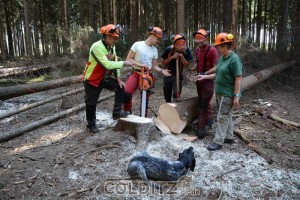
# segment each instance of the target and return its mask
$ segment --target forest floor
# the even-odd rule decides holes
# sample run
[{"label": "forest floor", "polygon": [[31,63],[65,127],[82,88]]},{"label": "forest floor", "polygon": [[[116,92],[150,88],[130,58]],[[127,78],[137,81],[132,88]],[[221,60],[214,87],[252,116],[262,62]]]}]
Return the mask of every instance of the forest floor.
[{"label": "forest floor", "polygon": [[[241,108],[234,112],[235,128],[240,129],[251,142],[273,160],[269,164],[264,157],[259,155],[236,136],[234,145],[225,145],[221,151],[210,152],[206,150],[207,144],[212,141],[214,132],[215,124],[209,135],[203,139],[191,142],[184,138],[194,134],[196,122],[190,125],[180,135],[162,134],[157,128],[151,131],[152,136],[145,150],[151,155],[170,160],[176,160],[179,153],[190,146],[194,148],[196,160],[195,172],[188,172],[186,176],[179,180],[176,185],[170,182],[159,182],[164,188],[159,191],[147,187],[138,180],[129,180],[126,169],[130,159],[139,152],[136,138],[123,132],[112,130],[117,122],[111,119],[112,99],[107,100],[99,103],[97,109],[97,123],[101,131],[96,134],[89,133],[85,127],[85,114],[83,110],[49,124],[25,133],[21,136],[0,144],[0,199],[177,199],[299,199],[300,193],[300,130],[261,116],[254,111],[258,108],[265,109],[285,119],[300,123],[300,63],[245,92],[241,100]],[[61,111],[61,99],[48,104],[23,112],[0,121],[0,133],[4,133],[46,117]],[[245,51],[239,51],[245,67],[245,75],[273,66],[281,61],[279,59],[249,48]],[[1,109],[11,109],[26,104],[35,102],[82,86],[80,83],[71,86],[18,97],[2,102]],[[150,108],[149,117],[154,117],[160,105],[164,103],[161,77],[159,74],[154,93],[150,98]],[[195,83],[185,81],[181,98],[185,99],[196,95]],[[83,103],[83,92],[71,97],[75,104]],[[137,92],[134,99],[134,114],[138,114],[139,96]],[[101,97],[111,92],[103,91]]]}]

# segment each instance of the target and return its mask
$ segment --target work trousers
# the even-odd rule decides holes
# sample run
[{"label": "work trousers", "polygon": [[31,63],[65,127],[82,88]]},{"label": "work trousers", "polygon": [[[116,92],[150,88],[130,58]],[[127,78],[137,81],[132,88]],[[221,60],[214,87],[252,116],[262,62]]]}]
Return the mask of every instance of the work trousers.
[{"label": "work trousers", "polygon": [[233,126],[232,115],[233,101],[233,97],[223,96],[216,94],[216,98],[218,107],[217,122],[217,124],[215,136],[213,141],[219,145],[223,145],[224,143],[225,138],[228,139],[233,139]]},{"label": "work trousers", "polygon": [[206,125],[207,125],[212,122],[208,122],[213,120],[211,119],[212,111],[210,103],[214,93],[214,81],[210,80],[206,80],[202,81],[198,81],[196,82],[198,97],[198,124],[197,128],[200,129],[204,129]]},{"label": "work trousers", "polygon": [[[108,86],[102,82],[100,83],[98,87],[92,86],[94,85],[89,84],[87,80],[85,80],[84,83],[85,94],[86,114],[86,119],[88,123],[88,125],[95,125],[96,119],[96,107],[98,100],[99,97],[103,89],[104,88],[108,88]],[[124,89],[118,86],[114,89],[115,95],[113,113],[113,117],[116,116],[120,115],[124,101]]]},{"label": "work trousers", "polygon": [[179,98],[181,94],[182,88],[182,80],[179,80],[179,90],[177,94],[177,89],[176,76],[164,76],[163,79],[164,86],[163,87],[164,96],[166,101],[166,103],[170,103],[173,95],[173,98]]},{"label": "work trousers", "polygon": [[[136,72],[133,72],[128,78],[126,82],[125,91],[127,97],[124,103],[124,111],[132,113],[132,98],[134,94],[138,88],[139,86],[139,82],[140,74]],[[150,94],[150,90],[148,90],[146,94],[146,111],[145,116],[147,116],[148,106],[149,99],[151,92]],[[140,107],[140,116],[141,114],[141,105]],[[141,92],[141,97],[142,95],[142,90]],[[139,104],[142,105],[142,103]],[[142,102],[142,97],[141,100]]]}]

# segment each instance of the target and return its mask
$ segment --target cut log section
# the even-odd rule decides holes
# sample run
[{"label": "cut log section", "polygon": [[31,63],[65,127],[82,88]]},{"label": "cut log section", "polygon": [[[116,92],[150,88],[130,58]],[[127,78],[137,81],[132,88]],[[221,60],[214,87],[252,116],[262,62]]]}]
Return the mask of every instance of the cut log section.
[{"label": "cut log section", "polygon": [[128,117],[124,118],[120,118],[117,123],[113,130],[116,131],[122,131],[129,134],[134,136],[137,140],[137,148],[140,150],[145,150],[147,146],[149,139],[150,134],[151,132],[151,128],[155,127],[153,119],[138,116],[134,115],[129,115]]},{"label": "cut log section", "polygon": [[[198,97],[192,97],[192,98],[184,100],[183,101],[170,104],[171,103],[162,104],[159,109],[157,118],[169,128],[172,133],[177,134],[181,133],[185,127],[196,119],[198,115]],[[286,63],[280,64],[267,69],[261,71],[249,76],[242,78],[242,91],[245,91],[278,73],[286,69],[291,66],[295,63],[294,61]],[[216,107],[215,94],[211,101],[211,108]]]}]

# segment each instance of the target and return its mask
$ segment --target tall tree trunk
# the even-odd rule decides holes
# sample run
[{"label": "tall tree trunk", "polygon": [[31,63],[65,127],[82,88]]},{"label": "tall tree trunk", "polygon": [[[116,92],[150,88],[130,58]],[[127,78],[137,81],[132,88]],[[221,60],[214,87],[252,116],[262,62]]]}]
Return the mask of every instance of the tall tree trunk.
[{"label": "tall tree trunk", "polygon": [[4,37],[4,31],[2,21],[2,19],[0,19],[0,47],[1,53],[0,60],[2,59],[6,60],[7,58],[7,51],[5,47],[5,43],[4,40],[5,42],[3,35]]},{"label": "tall tree trunk", "polygon": [[266,44],[267,40],[266,42],[267,32],[267,16],[268,4],[268,0],[264,0],[264,18],[263,27],[264,25],[263,32],[263,47],[262,45],[263,50],[266,50]]},{"label": "tall tree trunk", "polygon": [[35,57],[39,57],[40,56],[39,39],[39,35],[38,20],[39,14],[38,16],[39,11],[38,4],[37,0],[34,0],[34,3],[33,8],[34,6],[33,21],[34,37],[33,49]]},{"label": "tall tree trunk", "polygon": [[185,27],[184,27],[185,11],[184,4],[184,0],[177,0],[177,23],[176,32],[179,33],[184,33]]},{"label": "tall tree trunk", "polygon": [[300,2],[299,0],[294,4],[296,4],[295,11],[295,16],[293,20],[294,21],[293,30],[293,34],[294,42],[292,43],[295,54],[295,57],[300,57],[300,26]]},{"label": "tall tree trunk", "polygon": [[261,17],[262,11],[262,0],[258,0],[257,4],[257,8],[256,23],[256,43],[260,48],[260,41],[261,33],[262,19],[262,15]]},{"label": "tall tree trunk", "polygon": [[[95,1],[90,1],[89,6],[89,20],[90,18],[89,22],[90,21],[89,25],[93,28],[94,32],[97,33],[96,16],[95,17],[96,12],[96,5]],[[106,13],[106,17],[109,16],[109,13]]]},{"label": "tall tree trunk", "polygon": [[222,14],[223,18],[223,31],[226,32],[230,33],[231,31],[231,19],[232,13],[231,15],[232,11],[232,0],[223,0],[223,16]]},{"label": "tall tree trunk", "polygon": [[285,56],[287,52],[287,30],[288,30],[287,27],[288,18],[289,6],[290,0],[282,0],[281,2],[280,0],[279,13],[279,21],[277,29],[277,35],[276,52],[279,54],[277,55]]},{"label": "tall tree trunk", "polygon": [[110,17],[111,17],[110,12],[110,0],[105,0],[105,8],[106,14],[105,12],[106,20],[106,24],[111,24],[112,23]]},{"label": "tall tree trunk", "polygon": [[11,15],[9,9],[10,6],[9,6],[7,1],[3,1],[4,3],[4,8],[6,24],[6,29],[8,41],[8,53],[10,57],[14,57],[14,54],[13,39],[11,27],[11,21],[10,17]]},{"label": "tall tree trunk", "polygon": [[65,54],[69,54],[71,53],[70,48],[70,40],[71,42],[69,27],[68,11],[68,7],[67,0],[63,0],[63,30],[62,39],[63,53]]},{"label": "tall tree trunk", "polygon": [[246,18],[245,20],[246,16],[245,17],[246,13],[246,0],[242,0],[241,16],[241,36],[244,37],[246,36]]},{"label": "tall tree trunk", "polygon": [[23,0],[24,6],[23,4],[24,8],[24,17],[25,33],[26,49],[26,54],[29,56],[33,55],[32,54],[32,48],[31,37],[31,33],[29,25],[29,20],[28,5],[27,0]]},{"label": "tall tree trunk", "polygon": [[131,0],[131,24],[130,22],[131,26],[130,28],[131,42],[132,42],[136,41],[138,38],[137,32],[138,28],[138,0]]},{"label": "tall tree trunk", "polygon": [[113,23],[116,24],[118,23],[117,18],[117,9],[116,0],[113,0]]},{"label": "tall tree trunk", "polygon": [[238,14],[238,0],[232,0],[232,23],[231,25],[232,29],[231,33],[232,32],[234,36],[237,36],[237,30]]},{"label": "tall tree trunk", "polygon": [[[86,4],[85,1],[86,0],[80,0],[79,5],[79,11],[80,15],[79,18],[79,22],[80,28],[83,28],[85,26],[84,21],[84,16],[85,18],[84,13],[84,5]],[[100,3],[100,13],[102,13],[101,10],[101,0]],[[102,15],[100,18],[102,19]],[[100,24],[101,26],[101,23]]]},{"label": "tall tree trunk", "polygon": [[252,42],[252,36],[251,32],[252,24],[252,17],[251,19],[252,15],[252,11],[251,6],[252,8],[251,3],[252,5],[252,0],[249,0],[248,3],[249,7],[248,12],[248,41],[251,42]]}]

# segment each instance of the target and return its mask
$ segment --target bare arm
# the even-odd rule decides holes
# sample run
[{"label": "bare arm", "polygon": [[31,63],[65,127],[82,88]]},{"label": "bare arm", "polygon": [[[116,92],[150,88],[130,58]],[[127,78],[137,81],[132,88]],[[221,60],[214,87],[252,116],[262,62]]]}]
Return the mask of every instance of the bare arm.
[{"label": "bare arm", "polygon": [[[237,76],[235,79],[235,80],[234,94],[236,94],[240,95],[241,91],[241,86],[242,76]],[[234,96],[233,103],[233,107],[236,109],[238,109],[240,105],[239,102],[239,98],[238,96]]]},{"label": "bare arm", "polygon": [[164,70],[160,68],[157,64],[157,60],[153,60],[152,63],[152,68],[157,71],[162,73],[163,75],[167,76],[171,76],[171,73],[170,75],[169,70],[165,69]]}]

